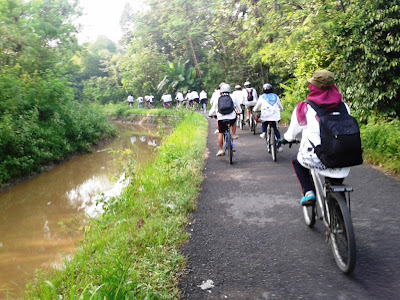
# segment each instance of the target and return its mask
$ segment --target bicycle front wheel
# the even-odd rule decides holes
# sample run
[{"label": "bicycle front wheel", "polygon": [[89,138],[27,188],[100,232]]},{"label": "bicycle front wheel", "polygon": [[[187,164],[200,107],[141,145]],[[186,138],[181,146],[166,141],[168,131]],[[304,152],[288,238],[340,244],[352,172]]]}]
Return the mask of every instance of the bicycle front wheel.
[{"label": "bicycle front wheel", "polygon": [[354,269],[356,261],[356,247],[355,236],[350,213],[346,203],[345,197],[343,193],[329,193],[328,200],[330,223],[330,232],[331,246],[336,263],[341,271],[346,274],[350,274]]}]

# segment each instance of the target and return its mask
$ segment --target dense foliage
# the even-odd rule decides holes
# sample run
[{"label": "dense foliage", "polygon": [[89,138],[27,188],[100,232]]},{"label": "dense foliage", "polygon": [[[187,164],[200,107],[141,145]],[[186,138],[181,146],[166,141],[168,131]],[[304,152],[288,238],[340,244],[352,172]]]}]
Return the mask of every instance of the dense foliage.
[{"label": "dense foliage", "polygon": [[44,164],[60,160],[70,153],[76,151],[87,151],[92,143],[97,142],[102,136],[111,134],[112,130],[100,112],[92,107],[74,100],[76,92],[71,81],[73,76],[79,71],[72,59],[79,49],[75,36],[76,30],[72,24],[74,17],[79,15],[74,1],[0,0],[0,32],[2,37],[0,43],[0,184],[14,178],[40,170]]},{"label": "dense foliage", "polygon": [[[400,82],[398,67],[400,56],[400,14],[398,1],[368,0],[345,1],[265,0],[193,1],[185,0],[146,0],[147,9],[135,15],[133,24],[125,34],[129,39],[124,39],[127,52],[121,58],[121,64],[132,66],[129,70],[125,69],[121,79],[126,86],[135,87],[135,92],[141,93],[154,92],[157,85],[161,80],[175,83],[175,90],[186,86],[199,89],[202,84],[210,91],[222,80],[237,85],[249,79],[258,90],[264,82],[271,82],[279,93],[285,96],[284,103],[289,109],[304,98],[307,92],[306,80],[316,69],[325,68],[332,70],[336,75],[338,86],[360,119],[365,121],[372,116],[398,118],[400,98],[398,93]],[[182,76],[180,83],[176,79],[178,74],[159,65],[178,64],[187,60],[196,71],[198,80],[188,83]]]}]

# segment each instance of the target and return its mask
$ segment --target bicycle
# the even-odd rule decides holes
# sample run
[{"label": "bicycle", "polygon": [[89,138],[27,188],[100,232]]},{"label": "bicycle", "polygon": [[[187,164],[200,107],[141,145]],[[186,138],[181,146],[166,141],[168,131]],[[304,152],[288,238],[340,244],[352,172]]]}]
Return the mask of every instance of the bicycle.
[{"label": "bicycle", "polygon": [[229,122],[232,120],[223,120],[227,127],[227,129],[224,133],[223,140],[223,149],[228,152],[229,160],[229,162],[232,166],[233,162],[233,151],[234,153],[233,145],[233,141],[230,130],[231,126]]},{"label": "bicycle", "polygon": [[243,105],[241,105],[242,111],[239,115],[238,113],[237,124],[237,126],[241,129],[243,130],[245,124],[244,109],[245,106]]},{"label": "bicycle", "polygon": [[268,121],[268,126],[267,124],[265,139],[266,137],[267,148],[267,152],[272,154],[272,161],[276,162],[277,144],[277,138],[276,138],[274,129],[272,126],[272,122],[275,122],[273,121]]},{"label": "bicycle", "polygon": [[[303,206],[303,214],[305,222],[308,227],[313,228],[318,219],[322,221],[326,228],[326,243],[330,241],[333,254],[337,265],[342,272],[349,275],[354,269],[356,261],[356,246],[355,235],[351,217],[350,198],[350,194],[353,190],[353,188],[342,183],[337,183],[338,179],[326,177],[322,176],[317,168],[310,168],[310,174],[314,186],[316,197],[316,201],[311,205],[307,206]],[[289,147],[294,143],[300,142],[298,141],[289,142]]]},{"label": "bicycle", "polygon": [[252,134],[255,135],[256,133],[256,126],[257,124],[254,117],[254,113],[252,109],[251,109],[249,121],[250,130],[254,133]]}]

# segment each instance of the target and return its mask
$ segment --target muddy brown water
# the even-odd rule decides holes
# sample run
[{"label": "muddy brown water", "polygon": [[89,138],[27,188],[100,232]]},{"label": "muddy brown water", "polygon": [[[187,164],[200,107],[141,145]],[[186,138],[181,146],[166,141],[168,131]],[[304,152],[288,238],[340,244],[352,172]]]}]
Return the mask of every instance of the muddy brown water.
[{"label": "muddy brown water", "polygon": [[0,299],[14,299],[21,295],[27,282],[34,277],[36,269],[48,269],[60,266],[64,258],[73,255],[78,242],[82,239],[83,229],[90,217],[95,217],[102,209],[95,205],[100,193],[107,197],[119,194],[127,183],[120,162],[109,150],[128,150],[138,163],[142,165],[147,163],[155,156],[153,154],[161,139],[153,137],[149,134],[156,131],[157,127],[119,124],[120,132],[119,136],[108,143],[98,148],[92,153],[79,156],[29,180],[13,187],[0,195]]}]

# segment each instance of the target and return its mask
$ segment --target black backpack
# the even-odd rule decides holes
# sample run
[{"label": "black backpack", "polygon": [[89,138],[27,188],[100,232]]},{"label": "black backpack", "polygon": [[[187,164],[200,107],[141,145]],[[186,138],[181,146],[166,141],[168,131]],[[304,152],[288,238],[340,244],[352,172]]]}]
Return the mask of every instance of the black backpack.
[{"label": "black backpack", "polygon": [[232,113],[234,109],[234,106],[233,101],[229,94],[222,94],[218,100],[218,112],[224,115],[226,115]]},{"label": "black backpack", "polygon": [[316,146],[311,143],[317,156],[326,167],[331,168],[349,167],[362,164],[363,162],[360,132],[358,124],[354,117],[348,114],[345,104],[342,101],[336,108],[330,109],[325,109],[313,102],[307,100],[306,102],[315,110],[320,118],[319,122],[320,128],[321,145]]},{"label": "black backpack", "polygon": [[251,89],[247,90],[248,94],[247,99],[248,102],[250,102],[254,100],[253,93],[253,89],[249,88]]}]

